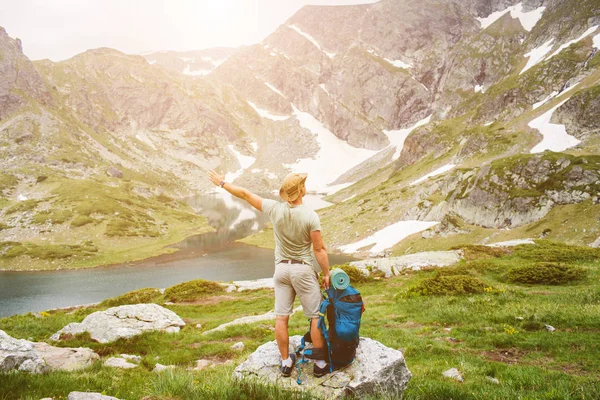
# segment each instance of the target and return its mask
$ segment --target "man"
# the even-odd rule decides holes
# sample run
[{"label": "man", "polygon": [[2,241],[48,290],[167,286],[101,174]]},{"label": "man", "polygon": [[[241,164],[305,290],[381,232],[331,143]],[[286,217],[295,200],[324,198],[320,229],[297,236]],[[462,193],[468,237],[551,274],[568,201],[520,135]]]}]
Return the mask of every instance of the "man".
[{"label": "man", "polygon": [[[275,290],[275,312],[276,316],[275,333],[277,343],[282,359],[281,370],[284,377],[290,376],[296,360],[295,354],[289,354],[289,342],[288,325],[296,293],[299,297],[305,314],[311,321],[311,338],[314,348],[325,348],[325,342],[321,332],[318,328],[319,308],[321,297],[317,276],[312,266],[311,247],[323,273],[323,286],[328,290],[330,283],[330,275],[328,258],[322,237],[319,216],[303,204],[303,198],[306,194],[305,182],[308,174],[290,173],[285,178],[278,193],[284,202],[262,198],[244,188],[226,182],[215,171],[210,170],[208,174],[211,181],[233,195],[246,201],[257,210],[267,213],[272,223],[276,242],[275,251],[275,270],[274,274]],[[325,360],[315,360],[314,376],[322,376],[329,372],[329,366]]]}]

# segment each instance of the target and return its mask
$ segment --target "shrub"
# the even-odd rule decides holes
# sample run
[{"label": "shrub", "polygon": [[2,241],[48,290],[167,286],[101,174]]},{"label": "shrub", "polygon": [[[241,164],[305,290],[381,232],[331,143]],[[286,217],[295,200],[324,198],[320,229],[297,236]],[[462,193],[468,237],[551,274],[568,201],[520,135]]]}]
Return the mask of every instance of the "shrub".
[{"label": "shrub", "polygon": [[536,245],[520,245],[515,247],[515,255],[525,259],[549,262],[578,262],[595,261],[600,259],[600,249],[583,246],[572,246],[557,242],[546,240],[536,240]]},{"label": "shrub", "polygon": [[73,227],[79,227],[98,221],[88,216],[82,215],[78,215],[71,221],[70,225]]},{"label": "shrub", "polygon": [[44,175],[41,175],[37,177],[36,182],[37,183],[39,183],[43,182],[48,179],[48,177]]},{"label": "shrub", "polygon": [[409,289],[408,294],[427,296],[425,295],[451,295],[474,294],[483,293],[486,287],[490,287],[478,278],[466,275],[439,276],[439,275],[432,278],[425,279],[416,286]]},{"label": "shrub", "polygon": [[110,307],[118,306],[128,304],[153,303],[157,302],[162,299],[162,295],[158,289],[154,288],[141,288],[143,289],[136,290],[129,292],[117,297],[104,300],[100,305]]},{"label": "shrub", "polygon": [[68,210],[57,210],[53,211],[43,211],[36,214],[33,218],[33,222],[37,224],[44,224],[47,222],[54,224],[61,224],[65,222],[73,216],[72,212]]},{"label": "shrub", "polygon": [[6,242],[0,242],[0,257],[5,258],[11,258],[23,255],[27,252],[27,248],[23,244],[19,242],[12,242],[8,241]]},{"label": "shrub", "polygon": [[40,201],[31,199],[32,200],[27,200],[19,202],[10,207],[6,210],[6,214],[11,214],[17,212],[23,212],[33,210],[37,205]]},{"label": "shrub", "polygon": [[335,265],[330,269],[338,268],[342,269],[350,277],[350,281],[352,285],[359,283],[364,283],[372,280],[372,277],[365,275],[361,270],[354,266],[347,264],[340,265]]},{"label": "shrub", "polygon": [[505,255],[510,254],[512,250],[508,248],[497,247],[493,247],[481,245],[462,245],[460,246],[456,246],[451,248],[451,250],[462,250],[464,254],[465,259],[469,261],[472,260],[501,257]]},{"label": "shrub", "polygon": [[554,263],[535,263],[537,264],[527,265],[510,269],[507,275],[507,280],[514,283],[535,284],[558,285],[582,279],[586,276],[586,270],[577,266]]},{"label": "shrub", "polygon": [[199,279],[182,283],[166,289],[165,294],[165,298],[172,302],[187,301],[192,301],[207,295],[223,292],[224,288],[218,283]]}]

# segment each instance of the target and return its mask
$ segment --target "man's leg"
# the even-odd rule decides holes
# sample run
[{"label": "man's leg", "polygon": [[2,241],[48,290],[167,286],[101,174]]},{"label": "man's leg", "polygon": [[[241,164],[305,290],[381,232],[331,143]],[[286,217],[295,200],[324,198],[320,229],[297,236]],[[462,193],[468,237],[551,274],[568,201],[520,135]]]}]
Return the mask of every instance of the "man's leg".
[{"label": "man's leg", "polygon": [[288,326],[289,316],[276,315],[275,334],[276,340],[281,356],[282,360],[286,360],[289,356],[289,339]]},{"label": "man's leg", "polygon": [[322,333],[318,327],[318,324],[319,318],[312,318],[311,323],[311,328],[310,330],[311,334],[311,338],[313,345],[314,348],[324,348],[325,346],[325,341],[323,336]]}]

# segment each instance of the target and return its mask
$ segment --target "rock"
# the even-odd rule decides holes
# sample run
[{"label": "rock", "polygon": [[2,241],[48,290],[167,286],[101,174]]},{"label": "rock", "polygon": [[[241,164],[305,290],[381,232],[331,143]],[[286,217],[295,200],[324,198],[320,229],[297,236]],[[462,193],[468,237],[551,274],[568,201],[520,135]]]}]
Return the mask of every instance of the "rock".
[{"label": "rock", "polygon": [[240,292],[246,290],[254,290],[264,288],[274,288],[274,283],[273,278],[266,278],[262,279],[243,281],[234,281],[230,283],[225,283],[221,285],[226,288],[226,292],[231,292],[236,291]]},{"label": "rock", "polygon": [[199,329],[203,328],[202,327],[202,325],[200,324],[196,324],[196,326],[195,327]]},{"label": "rock", "polygon": [[231,350],[232,349],[236,351],[243,351],[245,347],[244,343],[242,342],[238,342],[231,346]]},{"label": "rock", "polygon": [[120,356],[125,359],[133,362],[137,364],[138,364],[142,361],[142,357],[137,355],[135,355],[121,354]]},{"label": "rock", "polygon": [[[275,320],[276,316],[273,310],[272,310],[264,314],[253,316],[248,316],[239,318],[227,323],[222,324],[217,327],[207,331],[203,332],[203,336],[209,334],[213,332],[225,330],[227,327],[237,325],[244,324],[248,324],[261,321],[270,320]],[[302,305],[293,310],[292,314],[302,310]]]},{"label": "rock", "polygon": [[108,176],[109,176],[120,179],[123,177],[123,173],[118,169],[112,166],[108,168],[106,172]]},{"label": "rock", "polygon": [[43,399],[39,399],[42,400],[53,400],[53,398],[41,398]]},{"label": "rock", "polygon": [[173,312],[156,304],[139,304],[135,305],[126,305],[110,308],[104,311],[95,312],[89,315],[80,323],[73,323],[69,324],[59,331],[52,335],[51,340],[60,340],[61,334],[77,334],[89,331],[91,338],[101,343],[108,343],[116,340],[120,338],[127,338],[138,335],[146,331],[165,331],[174,332],[178,331],[180,327],[185,326],[185,322]]},{"label": "rock", "polygon": [[94,351],[88,348],[67,348],[55,347],[43,342],[34,343],[35,349],[45,361],[51,370],[73,371],[83,369],[92,366],[94,362],[100,358]]},{"label": "rock", "polygon": [[138,367],[136,366],[138,365],[128,362],[127,360],[123,358],[111,357],[104,362],[104,366],[116,368],[129,369]]},{"label": "rock", "polygon": [[553,332],[556,330],[553,326],[549,325],[548,326],[546,323],[545,328],[548,330],[546,331]]},{"label": "rock", "polygon": [[512,247],[524,244],[535,244],[534,240],[530,238],[527,238],[523,239],[519,239],[493,243],[489,244],[486,244],[486,246],[491,247]]},{"label": "rock", "polygon": [[443,371],[443,376],[454,379],[460,382],[463,382],[463,378],[459,371],[455,368],[452,368],[448,370],[444,372]]},{"label": "rock", "polygon": [[410,254],[398,257],[378,258],[374,258],[351,262],[350,265],[354,266],[362,270],[363,273],[369,275],[368,267],[372,267],[385,273],[386,277],[397,275],[401,271],[405,269],[419,270],[421,268],[427,266],[447,266],[457,263],[462,257],[462,252],[458,251],[433,251],[431,252],[425,252]]},{"label": "rock", "polygon": [[525,320],[524,319],[522,316],[518,316],[517,315],[516,320],[521,321]]},{"label": "rock", "polygon": [[6,371],[16,369],[23,372],[40,373],[55,370],[71,371],[85,368],[92,365],[93,361],[99,359],[99,356],[90,349],[84,348],[62,348],[54,347],[42,342],[37,343],[21,339],[15,339],[8,335],[4,331],[0,330],[0,370]]},{"label": "rock", "polygon": [[202,370],[206,368],[214,365],[214,361],[205,359],[201,359],[196,361],[196,366],[192,369],[195,370]]},{"label": "rock", "polygon": [[[276,384],[287,388],[301,390],[310,390],[315,396],[331,399],[340,399],[347,395],[351,394],[359,398],[365,396],[377,394],[382,394],[400,398],[412,375],[406,366],[404,358],[401,352],[387,347],[378,342],[368,338],[361,338],[355,360],[351,365],[320,378],[315,378],[312,373],[312,361],[303,365],[301,377],[302,385],[296,383],[297,369],[294,369],[290,378],[282,378],[280,371],[280,354],[275,341],[269,342],[262,345],[244,362],[235,369],[234,376],[238,379],[252,379],[259,378],[263,382]],[[290,338],[290,343],[294,348],[300,344],[301,336],[297,335]]]},{"label": "rock", "polygon": [[498,379],[494,377],[486,376],[486,380],[490,381],[492,383],[496,384],[500,384],[499,380]]},{"label": "rock", "polygon": [[154,368],[153,371],[154,373],[158,373],[175,368],[177,366],[171,365],[166,366],[158,363],[156,363]]},{"label": "rock", "polygon": [[103,395],[99,393],[85,392],[71,392],[68,396],[68,400],[119,400],[118,398],[110,396]]}]

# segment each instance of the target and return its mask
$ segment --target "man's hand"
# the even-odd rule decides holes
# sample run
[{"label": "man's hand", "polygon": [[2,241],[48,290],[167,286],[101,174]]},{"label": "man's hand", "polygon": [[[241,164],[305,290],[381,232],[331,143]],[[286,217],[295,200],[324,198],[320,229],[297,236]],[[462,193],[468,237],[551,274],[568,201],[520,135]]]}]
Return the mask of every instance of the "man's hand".
[{"label": "man's hand", "polygon": [[213,170],[212,169],[207,172],[209,178],[214,185],[219,186],[222,181],[224,181],[224,177],[218,174]]},{"label": "man's hand", "polygon": [[330,285],[330,275],[324,275],[322,281],[322,287],[327,290],[329,289]]}]

